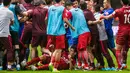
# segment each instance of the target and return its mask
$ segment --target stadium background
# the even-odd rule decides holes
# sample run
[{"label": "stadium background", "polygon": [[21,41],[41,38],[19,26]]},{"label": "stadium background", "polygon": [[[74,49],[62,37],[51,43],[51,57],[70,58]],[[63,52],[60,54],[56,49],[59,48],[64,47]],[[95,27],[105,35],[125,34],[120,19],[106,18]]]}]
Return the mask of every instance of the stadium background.
[{"label": "stadium background", "polygon": [[[86,71],[88,72],[84,71],[86,72],[80,70],[76,71],[72,70],[73,71],[69,70],[63,70],[59,73],[89,73],[87,72],[92,73],[96,73],[94,72],[99,73],[105,73],[103,72],[108,73],[116,73],[118,72],[114,71]],[[53,73],[49,71],[42,71],[44,70],[40,71],[36,71],[27,70],[23,71],[0,71],[0,73]],[[111,4],[114,9],[120,8],[121,7],[120,0],[111,0]],[[128,54],[128,60],[127,61],[128,65],[128,69],[125,70],[117,73],[129,73],[130,73],[130,51]],[[114,21],[113,25],[112,29],[113,28],[114,34],[115,36],[118,29],[118,25],[117,27],[118,23],[117,21]],[[101,5],[103,5],[103,0],[97,0],[97,3]],[[114,58],[114,62],[116,65],[116,61],[115,58],[112,53],[111,53],[113,60]],[[40,47],[38,47],[39,52],[40,51]],[[38,54],[41,55],[41,52]],[[35,1],[37,0],[33,0]],[[22,1],[23,0],[21,0],[21,1]],[[106,65],[107,65],[107,64],[106,63]]]}]

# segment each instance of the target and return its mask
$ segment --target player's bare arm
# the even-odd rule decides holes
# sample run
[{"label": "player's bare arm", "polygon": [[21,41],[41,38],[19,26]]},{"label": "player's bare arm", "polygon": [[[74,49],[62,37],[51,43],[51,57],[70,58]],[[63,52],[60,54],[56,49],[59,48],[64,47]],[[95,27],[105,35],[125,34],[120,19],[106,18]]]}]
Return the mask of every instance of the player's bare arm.
[{"label": "player's bare arm", "polygon": [[107,16],[101,16],[100,20],[101,19],[109,19],[114,17],[115,13],[115,10],[113,13]]},{"label": "player's bare arm", "polygon": [[74,67],[72,63],[73,59],[72,59],[71,55],[68,55],[69,59],[69,68],[71,71]]},{"label": "player's bare arm", "polygon": [[26,11],[22,13],[24,17],[25,16],[29,16],[29,13],[33,12],[31,11],[33,10],[30,10]]},{"label": "player's bare arm", "polygon": [[88,25],[98,24],[102,22],[102,20],[99,20],[95,21],[88,21]]},{"label": "player's bare arm", "polygon": [[14,20],[11,20],[10,25],[13,25],[14,24]]},{"label": "player's bare arm", "polygon": [[18,20],[21,22],[26,22],[29,18],[26,16],[22,17]]},{"label": "player's bare arm", "polygon": [[75,29],[69,22],[67,18],[63,18],[64,22],[70,27],[71,27],[72,30],[75,31]]}]

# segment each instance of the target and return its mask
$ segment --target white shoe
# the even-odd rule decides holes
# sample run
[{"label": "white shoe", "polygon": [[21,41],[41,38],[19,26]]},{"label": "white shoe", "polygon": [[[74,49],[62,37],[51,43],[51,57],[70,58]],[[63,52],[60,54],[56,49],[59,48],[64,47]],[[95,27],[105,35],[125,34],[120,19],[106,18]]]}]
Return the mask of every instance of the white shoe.
[{"label": "white shoe", "polygon": [[82,66],[77,66],[78,69],[82,69]]},{"label": "white shoe", "polygon": [[20,69],[20,65],[18,65],[20,64],[16,65],[16,70],[19,71]]},{"label": "white shoe", "polygon": [[100,67],[100,63],[98,63],[94,66],[97,68]]},{"label": "white shoe", "polygon": [[122,69],[127,69],[127,65],[126,64],[122,64]]},{"label": "white shoe", "polygon": [[27,65],[26,62],[27,61],[22,61],[21,64],[22,67],[25,67]]},{"label": "white shoe", "polygon": [[36,71],[37,69],[38,68],[33,65],[30,66],[33,71]]},{"label": "white shoe", "polygon": [[82,70],[87,71],[89,70],[89,67],[83,67],[85,68]]},{"label": "white shoe", "polygon": [[0,66],[0,71],[4,69],[2,68],[4,67]]}]

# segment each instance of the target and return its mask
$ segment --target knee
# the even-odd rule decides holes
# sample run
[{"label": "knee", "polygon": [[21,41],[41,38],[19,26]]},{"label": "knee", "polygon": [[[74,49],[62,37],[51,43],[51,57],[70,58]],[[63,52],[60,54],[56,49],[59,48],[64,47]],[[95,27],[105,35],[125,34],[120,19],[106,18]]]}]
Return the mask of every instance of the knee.
[{"label": "knee", "polygon": [[30,50],[35,51],[37,50],[37,47],[31,47],[33,48]]},{"label": "knee", "polygon": [[121,45],[116,44],[116,50],[120,50],[124,47]]},{"label": "knee", "polygon": [[56,53],[61,53],[63,51],[61,49],[57,49],[56,51],[55,49]]},{"label": "knee", "polygon": [[128,53],[125,51],[123,51],[123,55],[126,55]]},{"label": "knee", "polygon": [[112,57],[108,54],[104,54],[105,58],[110,59]]}]

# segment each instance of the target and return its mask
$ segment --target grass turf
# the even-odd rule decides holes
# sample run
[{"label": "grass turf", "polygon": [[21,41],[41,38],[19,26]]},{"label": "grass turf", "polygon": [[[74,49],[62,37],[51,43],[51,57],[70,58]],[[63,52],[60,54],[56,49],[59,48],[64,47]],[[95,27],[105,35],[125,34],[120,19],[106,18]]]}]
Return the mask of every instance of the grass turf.
[{"label": "grass turf", "polygon": [[[108,73],[117,73],[117,71],[103,71],[97,70],[93,71],[89,71],[75,70],[61,70],[60,73],[86,73],[87,72],[92,73],[96,73],[94,72],[99,73],[105,73],[103,72]],[[14,71],[9,71],[3,70],[5,71],[0,71],[0,73],[52,73],[52,72],[45,70],[34,71],[30,70]],[[127,69],[122,71],[118,71],[118,73],[130,73],[130,53],[129,51],[128,56],[127,62],[128,68]],[[114,62],[116,65],[117,68],[116,60],[112,53],[111,52],[112,59],[113,57]],[[106,59],[104,59],[105,61],[105,66],[107,66]],[[38,47],[39,52],[40,50],[40,48]],[[38,54],[41,55],[41,52]]]}]

